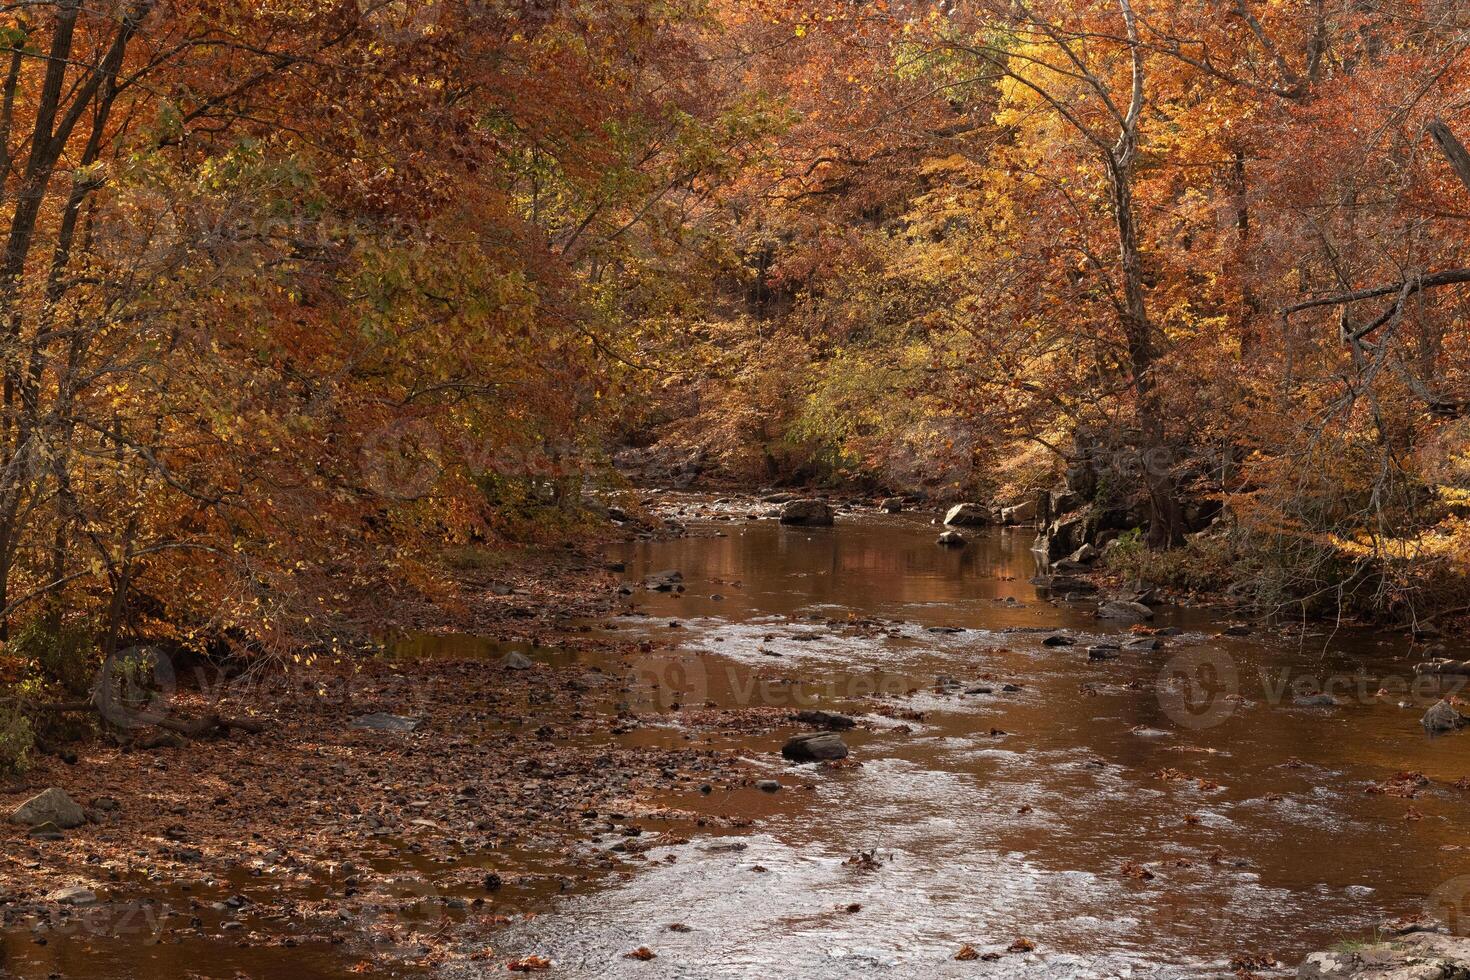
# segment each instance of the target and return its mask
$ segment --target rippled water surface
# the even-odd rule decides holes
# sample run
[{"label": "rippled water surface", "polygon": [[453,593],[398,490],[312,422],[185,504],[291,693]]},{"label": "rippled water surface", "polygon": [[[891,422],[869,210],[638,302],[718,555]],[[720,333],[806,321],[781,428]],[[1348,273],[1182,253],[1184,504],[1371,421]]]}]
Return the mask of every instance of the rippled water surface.
[{"label": "rippled water surface", "polygon": [[[645,723],[616,737],[632,744],[738,747],[758,776],[782,781],[774,795],[749,786],[666,792],[652,799],[676,816],[641,820],[647,839],[664,830],[673,840],[569,895],[526,897],[542,913],[474,943],[493,945],[491,958],[453,968],[453,976],[503,975],[508,958],[534,954],[554,959],[556,976],[730,977],[981,976],[1216,976],[1273,959],[1292,966],[1308,951],[1367,936],[1384,917],[1422,914],[1470,872],[1469,793],[1453,785],[1470,773],[1470,734],[1427,739],[1418,718],[1437,693],[1407,687],[1416,653],[1402,635],[1322,627],[1221,636],[1230,621],[1211,611],[1161,607],[1152,626],[1173,633],[1158,651],[1124,650],[1116,660],[1090,661],[1086,646],[1131,639],[1125,627],[1096,619],[1094,602],[1055,600],[1037,592],[1028,531],[979,531],[963,551],[938,548],[926,516],[843,515],[834,529],[791,528],[738,518],[694,525],[691,537],[626,546],[627,607],[593,635],[654,642],[635,658],[632,685],[589,694],[588,708],[613,712],[624,697]],[[356,957],[331,947],[282,945],[282,936],[164,945],[114,936],[101,944],[59,938],[44,948],[10,932],[0,974],[88,976],[342,976]],[[845,735],[855,764],[835,768],[786,764],[778,750],[799,724],[709,736],[683,720],[703,705],[827,709],[857,716],[861,726]],[[399,654],[462,659],[506,653],[626,672],[624,656],[497,644],[471,637],[412,638],[399,645]],[[637,587],[651,572],[679,569],[685,591],[660,593]],[[1428,780],[1399,793],[1371,792],[1407,769]],[[1331,680],[1333,706],[1296,703]],[[1076,639],[1076,646],[1043,646],[1056,630]],[[645,963],[624,956],[640,946],[657,954]],[[615,833],[591,845],[605,850],[622,839]],[[967,944],[983,959],[954,960]],[[1035,949],[1007,952],[1022,937]]]},{"label": "rippled water surface", "polygon": [[[678,622],[677,651],[647,657],[666,702],[818,706],[863,715],[864,727],[846,735],[859,766],[833,770],[784,764],[775,750],[797,726],[748,742],[749,758],[786,787],[774,796],[750,791],[671,798],[672,806],[754,820],[732,851],[702,841],[650,853],[650,870],[609,889],[570,900],[516,937],[517,945],[557,958],[562,972],[589,976],[635,968],[642,975],[705,977],[908,975],[1195,976],[1229,972],[1232,960],[1277,959],[1293,966],[1305,952],[1367,935],[1387,916],[1420,914],[1437,888],[1470,868],[1469,794],[1451,785],[1470,772],[1470,735],[1428,740],[1418,722],[1430,692],[1408,690],[1413,651],[1401,635],[1310,626],[1297,635],[1220,636],[1228,622],[1204,610],[1161,609],[1152,626],[1183,630],[1161,649],[1093,663],[1084,648],[1126,631],[1092,616],[1096,603],[1049,601],[1031,585],[1030,531],[982,531],[963,552],[935,547],[935,529],[916,517],[842,517],[834,529],[786,528],[769,521],[714,525],[722,535],[643,544],[629,550],[627,579],[678,568],[684,594],[637,592],[622,628],[665,637]],[[1412,798],[1368,791],[1405,769],[1432,780]],[[923,720],[874,716],[875,690]],[[1043,630],[1062,629],[1079,640],[1075,647],[1046,648]],[[1001,959],[957,962],[951,958],[965,943]],[[1330,684],[1337,707],[1296,703]],[[633,965],[620,955],[643,945],[659,958]],[[1033,954],[1003,952],[1021,936],[1036,945]],[[877,867],[848,863],[866,850]]]}]

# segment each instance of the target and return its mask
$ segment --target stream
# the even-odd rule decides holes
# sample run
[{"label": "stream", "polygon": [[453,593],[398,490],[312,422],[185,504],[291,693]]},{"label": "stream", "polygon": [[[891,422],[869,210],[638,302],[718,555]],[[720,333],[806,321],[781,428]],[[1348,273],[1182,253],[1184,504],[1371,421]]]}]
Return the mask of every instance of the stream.
[{"label": "stream", "polygon": [[[787,786],[777,793],[688,794],[669,803],[687,810],[753,819],[735,851],[704,841],[649,854],[649,869],[620,885],[570,900],[517,937],[518,946],[553,957],[564,975],[600,976],[630,965],[619,955],[643,945],[658,954],[638,974],[675,977],[847,977],[892,971],[919,975],[1194,976],[1294,966],[1306,952],[1371,934],[1386,916],[1417,917],[1459,894],[1470,859],[1466,792],[1451,785],[1470,773],[1470,738],[1427,739],[1418,718],[1439,693],[1414,686],[1409,640],[1400,635],[1311,625],[1295,635],[1220,636],[1229,623],[1208,610],[1161,607],[1152,627],[1179,629],[1163,648],[1092,662],[1084,647],[1119,637],[1126,627],[1097,620],[1094,601],[1048,601],[1037,593],[1029,529],[979,531],[963,551],[936,547],[936,528],[917,516],[863,515],[825,529],[782,527],[770,521],[704,526],[725,535],[644,543],[626,550],[629,582],[668,568],[684,574],[684,594],[639,592],[622,628],[665,634],[678,621],[683,655],[661,670],[681,700],[846,711],[871,724],[844,735],[860,765],[828,771],[785,764],[777,752],[789,729],[746,745],[752,763]],[[867,713],[874,691],[924,715],[901,723]],[[1404,796],[1370,791],[1408,769],[1431,781]],[[883,631],[832,629],[826,622],[869,619],[898,624]],[[1051,629],[1066,631],[1078,644],[1054,649],[1041,643]],[[999,960],[954,961],[964,944]],[[1034,953],[1005,953],[1019,937],[1035,945]],[[1296,703],[1327,691],[1337,706]],[[849,862],[872,851],[872,868]]]},{"label": "stream", "polygon": [[[649,645],[635,663],[632,708],[645,723],[614,736],[627,744],[738,748],[757,779],[779,780],[780,791],[720,786],[651,790],[664,815],[639,820],[653,847],[592,885],[525,898],[538,912],[489,936],[495,959],[446,967],[452,977],[504,975],[507,959],[536,955],[555,961],[551,975],[721,978],[901,976],[1196,977],[1289,970],[1309,951],[1371,936],[1380,921],[1459,907],[1470,888],[1469,792],[1454,785],[1470,773],[1470,735],[1428,739],[1418,718],[1442,693],[1411,676],[1416,653],[1402,634],[1307,624],[1288,629],[1245,628],[1217,610],[1160,606],[1149,627],[1164,634],[1159,650],[1122,649],[1092,660],[1087,649],[1136,639],[1125,625],[1096,618],[1096,601],[1049,597],[1037,590],[1029,529],[970,531],[965,549],[938,548],[928,515],[841,514],[835,528],[786,527],[699,500],[687,537],[617,546],[608,556],[625,562],[626,607],[608,621],[580,624],[595,636]],[[288,923],[267,946],[199,937],[181,945],[133,947],[126,934],[69,948],[63,934],[40,948],[22,931],[0,935],[0,976],[229,976],[343,976],[356,957],[342,948],[281,941]],[[838,766],[788,764],[779,753],[786,738],[810,729],[783,719],[802,708],[845,713],[859,722],[843,735],[852,755]],[[405,656],[503,657],[506,645],[478,638],[417,636],[402,644]],[[712,735],[682,720],[707,707],[773,709],[782,722]],[[518,647],[527,656],[596,669],[612,664],[607,652]],[[649,575],[677,568],[683,592],[639,588]],[[595,697],[597,710],[618,711],[610,694]],[[590,843],[591,851],[615,849],[616,835]],[[1045,645],[1057,633],[1075,645]]]}]

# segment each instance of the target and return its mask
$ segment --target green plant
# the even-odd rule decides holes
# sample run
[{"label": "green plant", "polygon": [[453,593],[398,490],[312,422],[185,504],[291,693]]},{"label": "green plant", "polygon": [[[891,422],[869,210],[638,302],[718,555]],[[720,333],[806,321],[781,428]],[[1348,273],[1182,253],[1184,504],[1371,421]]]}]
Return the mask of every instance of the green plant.
[{"label": "green plant", "polygon": [[29,721],[18,707],[0,705],[0,773],[7,775],[18,775],[29,767],[31,751],[35,745],[34,735]]},{"label": "green plant", "polygon": [[58,685],[70,694],[80,695],[89,691],[94,671],[95,645],[90,631],[81,625],[67,624],[59,627],[46,620],[35,620],[23,626],[9,646],[8,652],[29,666],[43,683]]}]

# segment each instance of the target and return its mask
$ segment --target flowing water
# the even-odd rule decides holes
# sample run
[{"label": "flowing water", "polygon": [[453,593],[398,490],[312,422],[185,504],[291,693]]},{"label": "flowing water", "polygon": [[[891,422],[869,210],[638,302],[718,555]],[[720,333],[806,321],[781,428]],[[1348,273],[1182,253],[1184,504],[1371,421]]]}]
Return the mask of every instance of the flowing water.
[{"label": "flowing water", "polygon": [[[1309,628],[1294,635],[1219,636],[1226,622],[1204,610],[1162,608],[1152,626],[1182,629],[1161,650],[1090,662],[1085,647],[1125,631],[1094,617],[1095,602],[1049,601],[1032,586],[1031,532],[991,530],[960,551],[935,547],[935,529],[915,517],[864,516],[824,529],[783,528],[770,521],[710,526],[727,535],[640,544],[627,552],[629,581],[668,568],[683,572],[684,594],[638,592],[623,629],[667,636],[678,621],[679,652],[645,658],[666,699],[846,710],[869,724],[845,735],[860,766],[831,770],[785,764],[775,751],[796,726],[745,745],[762,774],[784,782],[781,792],[690,793],[667,802],[691,811],[753,820],[732,851],[702,840],[650,854],[650,869],[618,886],[570,900],[517,937],[520,948],[552,956],[563,974],[593,976],[618,971],[621,953],[646,945],[659,957],[637,967],[641,975],[703,977],[908,975],[1201,976],[1267,958],[1294,965],[1306,952],[1367,935],[1387,916],[1413,916],[1461,900],[1470,866],[1469,793],[1451,784],[1470,773],[1470,736],[1427,739],[1418,719],[1436,693],[1412,689],[1412,650],[1402,635]],[[1406,769],[1433,781],[1406,797],[1369,791]],[[897,720],[872,714],[874,691],[923,720]],[[1056,628],[1080,640],[1074,647],[1046,647],[1041,641]],[[954,961],[965,943],[1000,960]],[[1326,689],[1337,706],[1296,703]],[[1035,945],[1034,953],[1004,953],[1021,936]]]},{"label": "flowing water", "polygon": [[[591,627],[618,641],[655,641],[635,662],[633,693],[605,695],[604,711],[625,695],[649,723],[617,736],[629,743],[737,747],[758,775],[784,784],[775,794],[748,787],[660,792],[671,819],[639,822],[689,840],[652,849],[624,873],[565,896],[527,896],[542,913],[491,937],[496,958],[454,975],[503,973],[505,959],[534,953],[556,961],[554,976],[737,977],[961,976],[1210,977],[1272,959],[1294,965],[1305,952],[1369,935],[1383,918],[1457,909],[1470,890],[1469,792],[1453,785],[1470,772],[1470,734],[1429,740],[1418,719],[1439,692],[1412,684],[1414,652],[1402,635],[1321,627],[1221,636],[1230,620],[1208,610],[1161,607],[1151,626],[1173,633],[1158,651],[1124,650],[1117,659],[1090,661],[1086,647],[1129,638],[1125,627],[1096,619],[1094,602],[1048,598],[1033,586],[1029,531],[978,532],[963,551],[936,547],[935,529],[918,516],[843,515],[835,528],[807,529],[741,519],[744,509],[692,526],[692,537],[626,546],[626,582],[678,568],[685,592],[633,591],[621,615]],[[355,958],[341,949],[284,945],[285,924],[265,943],[199,939],[164,947],[112,935],[106,943],[34,945],[23,932],[0,937],[17,976],[230,976],[235,967],[253,977],[340,976]],[[845,734],[855,765],[789,765],[778,750],[799,724],[710,736],[684,720],[706,703],[724,707],[821,708],[856,716],[861,726]],[[418,638],[400,648],[408,656],[500,656],[506,648],[473,638]],[[525,646],[526,656],[611,669],[619,660],[602,651],[562,652]],[[1429,782],[1402,781],[1376,792],[1402,770],[1419,771]],[[1042,644],[1058,630],[1078,641],[1071,647]],[[1326,687],[1334,705],[1297,703]],[[645,963],[623,956],[641,946],[657,954]],[[984,959],[954,960],[967,943]],[[1006,951],[1023,936],[1034,950]]]}]

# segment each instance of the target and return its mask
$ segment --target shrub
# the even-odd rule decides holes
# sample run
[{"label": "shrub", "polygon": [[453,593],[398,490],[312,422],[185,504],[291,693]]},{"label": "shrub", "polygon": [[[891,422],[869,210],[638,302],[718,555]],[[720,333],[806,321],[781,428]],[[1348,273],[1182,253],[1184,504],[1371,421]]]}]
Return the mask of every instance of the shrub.
[{"label": "shrub", "polygon": [[0,705],[0,774],[17,775],[25,771],[30,765],[30,753],[35,744],[33,732],[29,721],[19,708]]}]

